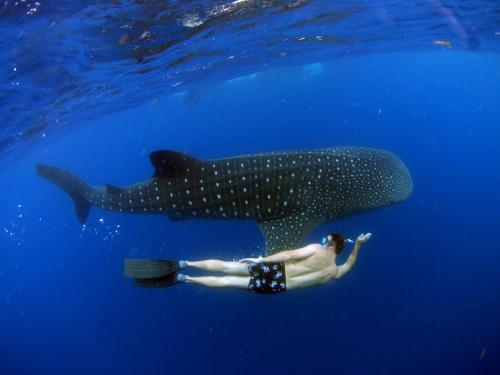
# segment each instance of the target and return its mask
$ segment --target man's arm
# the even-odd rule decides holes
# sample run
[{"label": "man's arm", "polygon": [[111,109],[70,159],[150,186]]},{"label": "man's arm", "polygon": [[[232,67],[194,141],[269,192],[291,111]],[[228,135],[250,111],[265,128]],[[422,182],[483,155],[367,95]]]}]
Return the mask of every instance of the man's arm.
[{"label": "man's arm", "polygon": [[371,232],[366,234],[361,234],[356,240],[353,251],[349,256],[345,263],[337,267],[337,272],[335,277],[338,278],[342,277],[346,273],[351,270],[355,263],[358,255],[359,250],[361,245],[368,241],[371,237]]},{"label": "man's arm", "polygon": [[313,255],[316,251],[316,247],[311,245],[299,249],[284,251],[262,258],[245,258],[239,261],[241,262],[260,263],[273,262],[285,262],[297,260],[305,259]]}]

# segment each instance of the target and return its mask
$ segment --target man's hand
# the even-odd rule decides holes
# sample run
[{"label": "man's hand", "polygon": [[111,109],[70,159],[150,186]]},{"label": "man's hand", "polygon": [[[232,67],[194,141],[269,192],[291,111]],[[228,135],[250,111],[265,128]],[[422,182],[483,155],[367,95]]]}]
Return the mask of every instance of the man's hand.
[{"label": "man's hand", "polygon": [[365,233],[367,234],[362,234],[357,237],[356,242],[357,244],[361,245],[368,241],[371,238],[372,234],[370,233]]},{"label": "man's hand", "polygon": [[254,263],[256,264],[264,262],[262,257],[257,257],[259,258],[244,258],[238,261],[241,263]]},{"label": "man's hand", "polygon": [[365,234],[360,234],[357,238],[352,252],[349,256],[344,264],[339,266],[337,270],[336,278],[340,278],[353,267],[356,261],[361,245],[368,241],[372,235],[370,232]]}]

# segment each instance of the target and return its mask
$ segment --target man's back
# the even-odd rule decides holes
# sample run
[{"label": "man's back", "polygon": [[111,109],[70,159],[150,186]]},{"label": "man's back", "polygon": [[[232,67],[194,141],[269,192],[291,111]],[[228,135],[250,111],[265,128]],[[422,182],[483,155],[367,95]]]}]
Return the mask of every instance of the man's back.
[{"label": "man's back", "polygon": [[313,244],[302,248],[305,250],[311,251],[314,253],[305,259],[291,260],[285,263],[286,270],[287,284],[288,289],[292,289],[301,287],[305,287],[326,282],[335,276],[336,271],[335,258],[335,253],[318,244]]}]

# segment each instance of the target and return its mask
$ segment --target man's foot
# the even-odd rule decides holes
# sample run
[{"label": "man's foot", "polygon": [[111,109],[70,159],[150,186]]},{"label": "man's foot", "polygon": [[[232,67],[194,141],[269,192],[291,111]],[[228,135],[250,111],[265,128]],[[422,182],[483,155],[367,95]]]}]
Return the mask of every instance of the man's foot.
[{"label": "man's foot", "polygon": [[179,260],[178,263],[179,269],[182,269],[187,267],[188,266],[187,261],[183,260]]},{"label": "man's foot", "polygon": [[361,245],[368,241],[371,238],[372,234],[370,233],[365,233],[367,234],[362,234],[357,237],[356,242]]},{"label": "man's foot", "polygon": [[186,281],[187,276],[184,274],[178,273],[177,276],[176,281],[178,282],[182,282]]}]

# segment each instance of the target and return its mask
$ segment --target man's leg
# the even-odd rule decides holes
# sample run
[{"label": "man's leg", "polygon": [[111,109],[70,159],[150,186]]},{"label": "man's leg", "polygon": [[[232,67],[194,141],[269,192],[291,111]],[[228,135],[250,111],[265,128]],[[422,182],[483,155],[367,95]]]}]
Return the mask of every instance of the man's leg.
[{"label": "man's leg", "polygon": [[249,276],[245,277],[241,276],[226,276],[220,277],[208,276],[194,277],[186,275],[186,282],[194,283],[205,286],[213,288],[232,288],[247,289],[250,280]]},{"label": "man's leg", "polygon": [[186,261],[186,265],[189,267],[192,267],[207,271],[214,272],[221,272],[233,275],[245,276],[249,275],[248,269],[248,265],[244,263],[223,261],[222,260],[210,259],[211,260],[195,261]]}]

